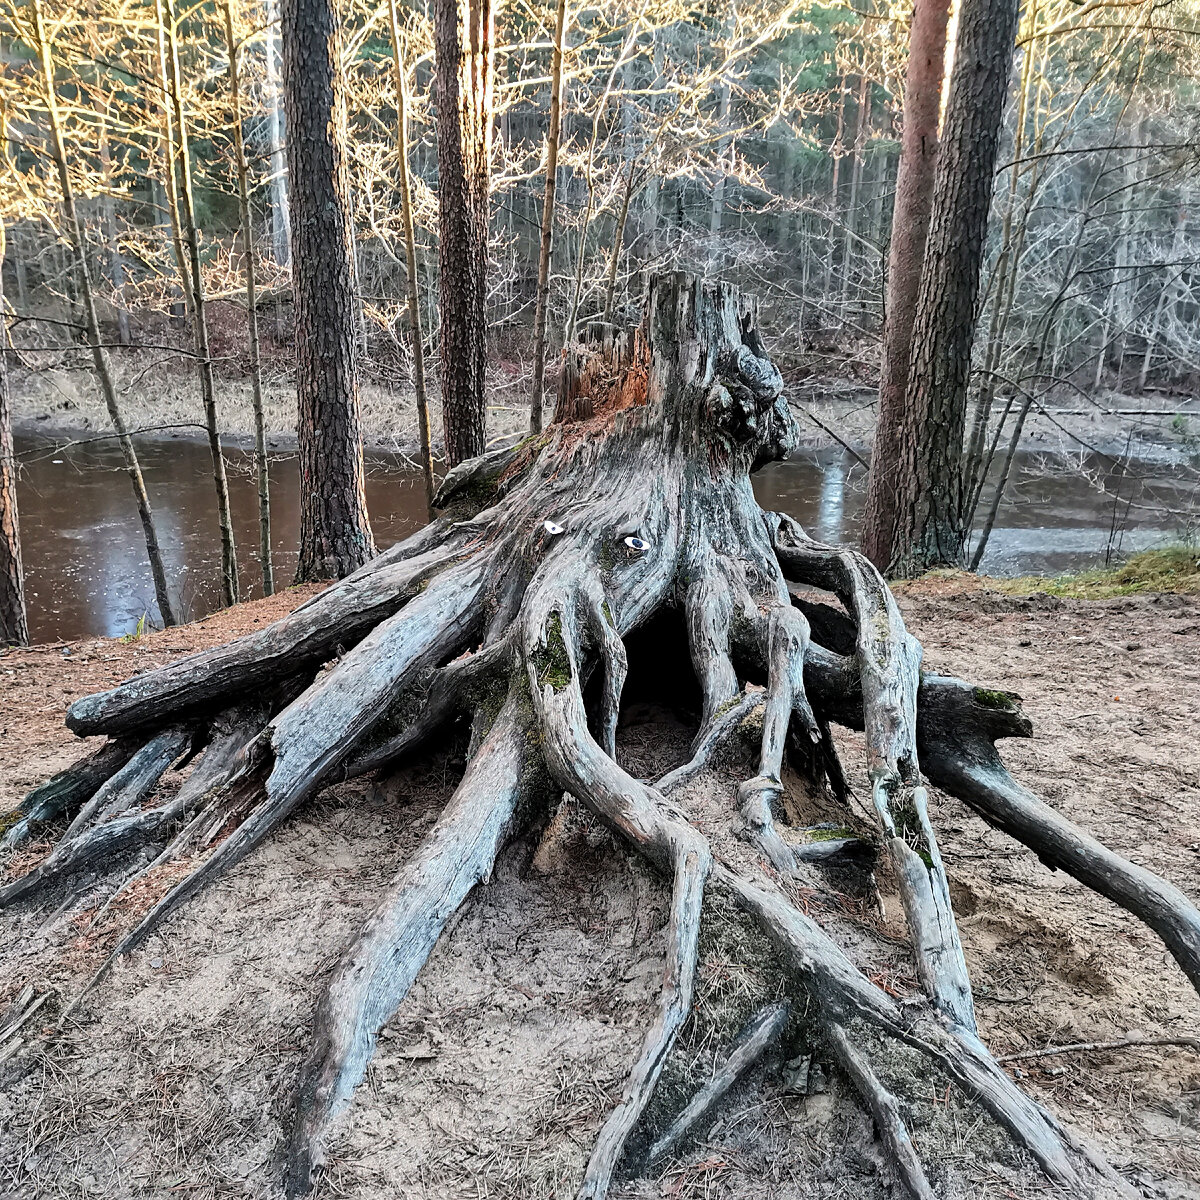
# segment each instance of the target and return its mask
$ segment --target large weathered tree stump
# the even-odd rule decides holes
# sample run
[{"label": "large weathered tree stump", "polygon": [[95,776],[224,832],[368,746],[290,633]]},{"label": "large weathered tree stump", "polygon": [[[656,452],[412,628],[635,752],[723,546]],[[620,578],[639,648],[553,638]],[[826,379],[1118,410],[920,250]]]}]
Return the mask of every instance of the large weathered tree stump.
[{"label": "large weathered tree stump", "polygon": [[[28,797],[10,845],[39,823],[66,823],[62,843],[36,871],[0,889],[0,905],[58,900],[87,872],[107,871],[128,887],[128,863],[154,860],[136,876],[188,855],[199,861],[113,948],[109,961],[133,949],[187,899],[255,848],[302,801],[343,778],[390,767],[464,719],[471,728],[466,774],[439,819],[335,969],[318,1008],[281,1155],[280,1181],[291,1197],[309,1191],[333,1121],[362,1079],[380,1029],[401,1003],[451,917],[490,873],[507,840],[548,816],[566,791],[660,870],[672,887],[661,1000],[620,1102],[602,1127],[579,1195],[601,1198],[618,1172],[661,1157],[723,1103],[730,1088],[799,1012],[872,1116],[899,1183],[918,1198],[935,1194],[877,1052],[898,1045],[975,1101],[1052,1182],[1071,1196],[1126,1194],[1122,1180],[1013,1082],[978,1039],[970,985],[930,810],[926,779],[962,798],[988,821],[1147,922],[1200,986],[1200,916],[1179,890],[1114,855],[1018,785],[1002,765],[994,741],[1032,732],[1014,697],[920,672],[921,654],[882,578],[859,553],[814,542],[790,519],[758,508],[749,473],[790,449],[796,430],[748,304],[730,289],[675,275],[652,281],[642,328],[579,352],[567,373],[555,420],[539,437],[455,468],[438,495],[443,517],[265,630],[78,701],[67,718],[74,732],[111,743]],[[763,1008],[734,1047],[726,1067],[656,1128],[645,1126],[654,1087],[691,1008],[700,925],[710,896],[732,902],[765,936],[787,981],[788,1003]],[[633,778],[615,756],[631,631],[666,612],[684,627],[703,710],[690,761],[656,782]],[[830,864],[851,868],[878,851],[903,900],[921,995],[897,1001],[796,900]],[[829,725],[865,731],[874,838],[812,839],[780,820],[783,768],[789,756],[839,796],[847,787]],[[736,839],[706,830],[687,808],[686,791],[754,715],[756,761],[721,821]],[[146,810],[138,801],[189,744],[200,755],[183,790],[167,804]],[[792,597],[789,582],[832,593],[837,605]]]}]

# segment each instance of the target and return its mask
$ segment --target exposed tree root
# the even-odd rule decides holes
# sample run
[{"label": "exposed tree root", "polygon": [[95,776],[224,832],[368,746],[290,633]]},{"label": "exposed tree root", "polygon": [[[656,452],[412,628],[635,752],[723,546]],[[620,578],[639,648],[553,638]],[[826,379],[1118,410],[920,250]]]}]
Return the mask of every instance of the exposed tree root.
[{"label": "exposed tree root", "polygon": [[839,1064],[871,1115],[880,1139],[887,1148],[889,1159],[908,1194],[916,1200],[934,1200],[935,1195],[902,1117],[897,1100],[879,1079],[867,1059],[855,1046],[844,1027],[831,1021],[826,1028],[827,1041]]},{"label": "exposed tree root", "polygon": [[538,764],[526,764],[523,713],[528,707],[514,688],[482,742],[456,792],[418,851],[407,863],[337,967],[315,1015],[313,1043],[301,1071],[291,1136],[285,1151],[286,1192],[289,1196],[306,1195],[323,1156],[325,1134],[333,1117],[347,1103],[365,1071],[379,1031],[404,999],[446,924],[475,886],[489,877],[498,854],[526,803],[543,789],[544,777]]},{"label": "exposed tree root", "polygon": [[716,1112],[733,1088],[737,1086],[779,1039],[788,1018],[789,1008],[785,1002],[766,1006],[758,1011],[741,1033],[727,1058],[708,1083],[703,1086],[654,1143],[646,1156],[645,1167],[652,1168],[668,1155]]},{"label": "exposed tree root", "polygon": [[128,762],[137,749],[137,742],[129,739],[115,739],[107,742],[98,750],[80,760],[28,794],[17,809],[0,842],[0,849],[13,850],[28,841],[35,831],[65,815],[73,815],[99,788]]},{"label": "exposed tree root", "polygon": [[[970,985],[930,811],[926,778],[1154,928],[1200,987],[1200,916],[1179,890],[1114,855],[1011,780],[993,742],[1032,732],[1014,697],[919,672],[921,654],[882,579],[859,554],[813,542],[791,520],[759,510],[749,482],[751,468],[788,451],[795,429],[747,304],[729,290],[674,276],[653,282],[644,332],[610,342],[568,379],[557,420],[539,437],[455,469],[438,494],[449,515],[262,631],[76,702],[67,719],[76,732],[115,739],[28,797],[4,844],[17,845],[35,824],[70,821],[64,840],[38,869],[0,890],[0,905],[42,899],[52,884],[82,899],[97,871],[135,880],[171,862],[194,859],[194,868],[118,939],[104,968],[156,930],[184,901],[238,863],[296,808],[331,783],[393,765],[461,722],[470,722],[467,771],[452,798],[335,969],[320,1003],[280,1156],[288,1196],[305,1195],[385,1024],[402,1002],[452,916],[489,875],[507,840],[569,792],[672,883],[662,994],[619,1104],[603,1123],[579,1195],[602,1198],[642,1145],[653,1165],[713,1113],[781,1031],[784,1007],[765,1009],[690,1103],[648,1128],[655,1086],[691,1008],[702,914],[713,893],[729,898],[769,941],[794,1015],[823,1041],[872,1116],[897,1177],[914,1197],[933,1196],[938,1172],[922,1164],[872,1046],[900,1044],[983,1109],[1055,1184],[1080,1197],[1124,1194],[1120,1178],[1010,1080],[976,1036]],[[922,993],[901,1003],[877,986],[796,898],[816,894],[812,861],[872,859],[875,846],[848,834],[821,843],[790,827],[780,809],[788,756],[841,801],[849,792],[829,723],[864,729],[876,831],[901,893]],[[689,761],[650,784],[617,762],[617,733],[630,657],[625,638],[658,612],[680,612],[702,710]],[[719,762],[742,761],[741,736],[753,730],[757,760],[718,820],[689,810],[689,784]],[[162,804],[140,807],[187,744],[204,747],[179,793]],[[789,580],[832,592],[843,608],[790,597]]]}]

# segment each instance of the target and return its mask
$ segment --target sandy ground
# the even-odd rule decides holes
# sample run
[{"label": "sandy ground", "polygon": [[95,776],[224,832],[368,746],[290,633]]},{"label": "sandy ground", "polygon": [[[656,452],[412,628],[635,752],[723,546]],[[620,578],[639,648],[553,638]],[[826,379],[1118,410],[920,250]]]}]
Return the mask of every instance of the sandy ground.
[{"label": "sandy ground", "polygon": [[[48,1015],[29,1049],[0,1069],[0,1197],[254,1197],[267,1194],[282,1110],[305,1046],[316,989],[344,943],[435,818],[461,768],[448,753],[381,784],[343,785],[301,809],[257,852],[188,906],[93,993],[58,1036]],[[536,1200],[572,1196],[593,1140],[649,1021],[660,973],[666,889],[639,861],[576,813],[567,813],[558,837],[517,842],[453,924],[381,1041],[367,1079],[337,1130],[322,1196]],[[1158,595],[1097,603],[1005,597],[959,582],[910,586],[901,602],[931,666],[1021,693],[1039,736],[1007,748],[1017,774],[1113,847],[1200,897],[1200,600]],[[1059,1043],[1200,1034],[1200,1002],[1154,935],[942,797],[936,807],[985,1038],[998,1054]],[[829,1094],[792,1095],[774,1068],[744,1091],[712,1130],[650,1179],[619,1188],[619,1197],[718,1198],[882,1197],[889,1194],[867,1121],[835,1080]],[[1022,1064],[1022,1084],[1095,1142],[1147,1197],[1200,1196],[1200,1056],[1183,1048],[1066,1055]],[[73,698],[262,624],[309,594],[298,589],[135,642],[91,641],[0,654],[0,811],[78,753],[61,720]],[[947,1196],[1046,1196],[975,1110],[919,1070],[900,1079],[917,1139]],[[724,1042],[775,984],[755,965],[753,942],[718,914],[706,922],[696,1015],[661,1085],[665,1103],[705,1073]],[[70,997],[132,914],[123,908],[89,931],[89,912],[20,914],[8,924],[0,967],[0,1007],[25,981]],[[620,752],[632,770],[648,772],[676,758],[687,732],[662,711],[630,711]],[[890,920],[858,938],[863,964],[900,995],[913,985],[887,878],[881,881]],[[701,825],[727,820],[729,780],[687,799]],[[839,932],[869,928],[844,910]],[[12,868],[27,867],[46,847],[31,847]],[[844,739],[849,766],[859,767],[853,738]],[[838,820],[861,821],[861,805]]]}]

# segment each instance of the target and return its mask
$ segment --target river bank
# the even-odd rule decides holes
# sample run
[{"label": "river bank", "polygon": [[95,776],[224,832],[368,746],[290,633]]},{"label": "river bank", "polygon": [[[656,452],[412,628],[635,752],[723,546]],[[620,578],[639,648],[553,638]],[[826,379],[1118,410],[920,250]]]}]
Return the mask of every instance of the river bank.
[{"label": "river bank", "polygon": [[[1166,464],[1187,462],[1200,456],[1200,396],[1154,393],[1134,397],[1107,392],[1088,395],[1065,391],[1047,397],[1027,418],[1020,445],[1021,450],[1068,457],[1094,452],[1118,460],[1129,458]],[[69,441],[112,432],[107,412],[90,372],[50,367],[36,371],[17,367],[10,379],[15,427]],[[113,368],[128,426],[147,438],[203,440],[203,413],[194,377],[164,362],[156,374],[141,357],[113,355]],[[835,379],[808,379],[787,389],[798,419],[803,447],[815,450],[843,447],[868,458],[875,428],[875,391]],[[360,387],[361,420],[366,447],[415,460],[418,447],[415,397],[407,387],[390,388],[366,379]],[[488,436],[497,445],[526,432],[528,383],[519,364],[507,363],[490,367],[488,383]],[[264,420],[270,450],[285,453],[295,449],[295,392],[290,380],[278,370],[266,373],[263,391]],[[250,385],[246,379],[218,379],[218,401],[223,439],[230,447],[252,448],[254,427]],[[436,455],[441,453],[441,407],[436,393],[429,400]],[[994,410],[998,420],[1008,402],[997,399]]]},{"label": "river bank", "polygon": [[[454,770],[437,757],[379,787],[345,784],[302,806],[260,849],[191,903],[99,985],[62,1031],[52,1020],[138,910],[123,905],[92,929],[89,911],[39,918],[0,947],[0,1009],[24,982],[53,993],[30,1045],[0,1076],[0,1176],[12,1197],[232,1196],[266,1191],[287,1094],[302,1054],[315,995],[341,945],[360,925],[444,805]],[[515,844],[435,952],[409,998],[384,1030],[369,1076],[336,1132],[328,1188],[347,1199],[444,1200],[478,1196],[481,1179],[495,1200],[541,1200],[574,1193],[588,1152],[656,1005],[666,887],[601,829],[580,826],[556,855],[534,860],[531,845]],[[1200,597],[1155,594],[1100,601],[1004,595],[980,581],[940,578],[904,586],[899,602],[930,668],[1021,693],[1037,737],[1003,746],[1019,777],[1115,849],[1200,896],[1200,753],[1194,727],[1200,704]],[[933,797],[984,1038],[998,1055],[1072,1043],[1180,1037],[1200,1033],[1200,1001],[1151,931],[986,826],[955,800]],[[1200,1058],[1186,1047],[1138,1046],[1014,1062],[1008,1068],[1040,1102],[1093,1140],[1144,1196],[1185,1200],[1200,1182]],[[797,1096],[772,1077],[755,1082],[728,1119],[646,1184],[618,1188],[613,1200],[665,1196],[751,1200],[769,1177],[780,1200],[848,1195],[883,1200],[885,1184],[876,1164],[852,1148],[872,1144],[867,1119],[845,1128],[824,1097]],[[6,710],[0,729],[0,812],[81,751],[61,721],[76,697],[262,626],[314,593],[309,586],[224,611],[193,624],[126,640],[89,639],[0,653]],[[955,1138],[940,1163],[977,1162],[981,1118],[948,1093]],[[701,960],[698,1007],[746,984],[717,954]],[[1015,1194],[1003,1164],[991,1162],[945,1193],[954,1197]],[[642,721],[622,726],[621,754],[672,732]],[[865,770],[855,738],[837,733],[854,779]],[[39,843],[9,869],[28,868],[49,846]]]}]

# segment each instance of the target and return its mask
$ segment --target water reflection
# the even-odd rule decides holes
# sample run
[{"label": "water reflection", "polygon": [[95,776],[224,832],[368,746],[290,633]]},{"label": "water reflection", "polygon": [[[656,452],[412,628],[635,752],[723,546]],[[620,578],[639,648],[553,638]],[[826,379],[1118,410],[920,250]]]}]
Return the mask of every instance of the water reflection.
[{"label": "water reflection", "polygon": [[[130,633],[144,613],[154,623],[158,616],[131,489],[115,441],[99,441],[59,450],[49,440],[26,435],[16,438],[22,465],[18,488],[32,638],[37,641]],[[1109,543],[1115,510],[1124,528],[1121,546],[1126,552],[1179,535],[1182,520],[1156,508],[1113,506],[1078,463],[1070,467],[1029,454],[1022,461],[982,567],[995,574],[1058,571],[1096,563]],[[138,443],[166,562],[170,588],[183,617],[197,619],[219,604],[219,545],[208,452],[203,445],[183,440]],[[754,483],[761,504],[790,513],[823,541],[855,541],[865,492],[865,473],[852,457],[840,450],[802,453],[762,470]],[[377,544],[381,549],[409,535],[424,522],[424,494],[420,477],[394,456],[375,454],[367,456],[367,500]],[[230,453],[230,493],[244,590],[250,597],[262,594],[258,561],[257,496],[249,454]],[[286,456],[273,461],[272,517],[277,580],[286,585],[295,570],[299,516],[297,460]],[[1195,508],[1195,475],[1142,463],[1138,471],[1178,512]]]}]

